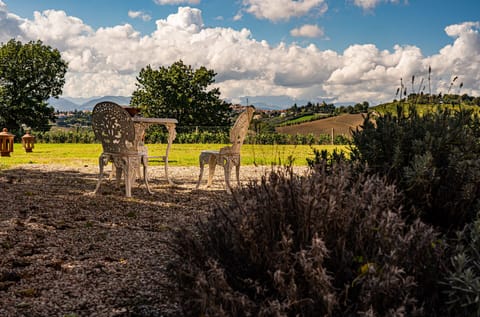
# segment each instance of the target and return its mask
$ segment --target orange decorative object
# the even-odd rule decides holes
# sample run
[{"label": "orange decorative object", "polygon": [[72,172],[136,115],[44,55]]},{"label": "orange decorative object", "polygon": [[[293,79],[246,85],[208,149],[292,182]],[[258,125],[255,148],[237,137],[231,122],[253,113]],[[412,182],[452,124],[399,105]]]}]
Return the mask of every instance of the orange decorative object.
[{"label": "orange decorative object", "polygon": [[1,156],[10,156],[10,153],[13,152],[14,139],[14,135],[10,133],[9,133],[7,128],[3,128],[3,130],[0,134],[0,148]]},{"label": "orange decorative object", "polygon": [[22,144],[26,152],[32,152],[33,147],[34,149],[35,136],[30,135],[30,131],[27,131],[25,135],[22,138]]}]

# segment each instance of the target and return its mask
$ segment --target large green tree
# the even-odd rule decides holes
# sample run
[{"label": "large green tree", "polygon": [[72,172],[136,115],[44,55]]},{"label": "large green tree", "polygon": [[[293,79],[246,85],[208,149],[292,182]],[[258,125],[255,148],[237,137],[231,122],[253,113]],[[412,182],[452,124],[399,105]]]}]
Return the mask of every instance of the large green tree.
[{"label": "large green tree", "polygon": [[137,79],[137,89],[133,93],[131,101],[131,105],[135,107],[140,107],[145,116],[154,117],[167,117],[176,118],[181,126],[185,127],[204,126],[226,126],[230,125],[230,104],[220,99],[220,92],[218,88],[208,89],[210,85],[214,83],[215,72],[202,67],[195,69],[186,65],[180,60],[167,67],[160,67],[156,71],[149,65],[141,70]]},{"label": "large green tree", "polygon": [[6,127],[13,132],[18,131],[22,123],[38,131],[46,131],[50,128],[48,120],[54,120],[54,108],[48,105],[47,100],[51,97],[58,97],[61,93],[65,81],[64,77],[68,67],[66,62],[62,59],[59,51],[43,44],[41,41],[22,43],[13,39],[0,46],[0,127]]}]

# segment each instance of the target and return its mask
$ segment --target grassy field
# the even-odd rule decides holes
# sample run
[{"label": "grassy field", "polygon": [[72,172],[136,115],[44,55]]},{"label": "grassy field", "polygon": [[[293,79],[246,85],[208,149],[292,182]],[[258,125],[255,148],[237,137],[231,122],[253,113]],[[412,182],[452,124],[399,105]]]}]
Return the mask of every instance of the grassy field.
[{"label": "grassy field", "polygon": [[[36,144],[32,153],[26,153],[21,146],[21,144],[15,144],[14,151],[10,157],[0,157],[0,169],[9,168],[21,164],[58,164],[68,166],[89,166],[98,164],[98,157],[102,150],[101,144]],[[245,144],[242,148],[241,156],[243,165],[281,165],[287,163],[290,157],[294,158],[294,165],[307,165],[306,158],[313,158],[313,148],[307,145],[253,145]],[[198,159],[199,153],[203,150],[217,150],[226,145],[216,144],[173,144],[170,153],[169,158],[170,166],[193,166],[198,165]],[[149,155],[156,156],[164,155],[167,144],[152,144],[147,146],[149,151]],[[332,151],[336,148],[342,150],[348,151],[346,146],[315,145],[314,148],[319,149],[325,149]],[[149,165],[155,165],[163,164],[160,160],[154,158],[150,160]]]}]

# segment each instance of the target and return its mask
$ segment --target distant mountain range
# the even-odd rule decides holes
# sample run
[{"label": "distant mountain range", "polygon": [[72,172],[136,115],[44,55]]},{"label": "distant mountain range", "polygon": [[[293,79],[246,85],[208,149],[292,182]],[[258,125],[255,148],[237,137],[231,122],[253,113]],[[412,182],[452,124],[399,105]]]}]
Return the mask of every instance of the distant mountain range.
[{"label": "distant mountain range", "polygon": [[105,96],[101,97],[96,97],[89,99],[85,99],[63,98],[61,97],[57,99],[55,98],[49,98],[48,102],[55,110],[62,111],[80,111],[89,110],[91,111],[96,104],[103,101],[111,101],[121,105],[129,105],[131,97],[119,96]]}]

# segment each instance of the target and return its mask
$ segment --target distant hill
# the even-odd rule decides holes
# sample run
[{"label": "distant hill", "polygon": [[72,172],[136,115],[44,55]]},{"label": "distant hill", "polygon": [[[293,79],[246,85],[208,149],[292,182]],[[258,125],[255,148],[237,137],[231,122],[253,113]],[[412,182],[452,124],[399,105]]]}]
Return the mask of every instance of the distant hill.
[{"label": "distant hill", "polygon": [[[240,104],[244,105],[248,104],[253,105],[258,109],[269,110],[280,110],[288,108],[295,104],[302,105],[306,104],[309,101],[307,100],[294,99],[288,96],[283,95],[281,96],[244,96],[240,97]],[[225,100],[228,102],[233,102],[230,100]]]},{"label": "distant hill", "polygon": [[95,105],[100,102],[106,101],[110,101],[116,103],[120,105],[129,105],[130,103],[131,97],[119,96],[104,96],[98,98],[92,99],[86,102],[81,105],[83,111],[84,110],[92,110]]},{"label": "distant hill", "polygon": [[102,97],[95,97],[86,101],[82,103],[77,103],[71,100],[64,98],[50,98],[48,101],[49,104],[54,107],[55,110],[62,111],[71,111],[78,110],[76,111],[92,110],[95,105],[99,102],[106,101],[111,101],[121,105],[129,105],[131,97],[119,96],[104,96]]},{"label": "distant hill", "polygon": [[318,120],[294,125],[281,127],[277,127],[276,131],[280,133],[290,134],[294,135],[299,134],[305,135],[310,134],[317,136],[324,134],[331,134],[333,129],[335,135],[345,135],[349,136],[352,128],[354,130],[363,123],[363,114],[344,114],[342,115],[336,116]]},{"label": "distant hill", "polygon": [[[72,111],[76,110],[80,111],[87,110],[92,110],[95,104],[102,101],[112,101],[121,105],[126,105],[130,104],[131,97],[123,96],[100,96],[102,97],[80,98],[61,97],[57,99],[51,98],[48,100],[49,104],[59,111]],[[240,104],[244,105],[247,104],[254,105],[257,109],[270,110],[280,110],[288,108],[296,104],[300,106],[309,103],[305,100],[293,99],[287,96],[246,96],[241,98]],[[228,102],[233,102],[230,100],[225,100]]]},{"label": "distant hill", "polygon": [[80,110],[80,105],[64,98],[57,98],[59,99],[54,98],[50,98],[48,101],[49,105],[53,107],[55,110],[64,111],[69,111]]}]

